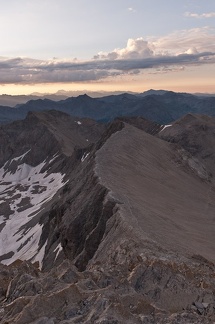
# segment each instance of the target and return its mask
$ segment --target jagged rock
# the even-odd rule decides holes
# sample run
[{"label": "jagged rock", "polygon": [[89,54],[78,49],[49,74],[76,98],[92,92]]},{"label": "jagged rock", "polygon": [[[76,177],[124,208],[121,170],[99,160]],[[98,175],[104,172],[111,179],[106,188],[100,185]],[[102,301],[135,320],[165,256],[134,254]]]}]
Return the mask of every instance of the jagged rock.
[{"label": "jagged rock", "polygon": [[[20,156],[16,153],[20,147],[12,153],[2,143],[1,152],[6,152],[1,159],[2,163],[7,162],[4,170],[9,178],[12,172],[16,172],[22,163],[27,163],[37,155],[38,163],[47,155],[43,168],[37,173],[44,180],[29,191],[38,198],[37,204],[48,189],[46,181],[50,179],[50,192],[54,186],[56,174],[61,172],[64,180],[51,198],[43,201],[38,210],[38,214],[31,210],[34,205],[31,200],[18,201],[30,185],[30,176],[27,183],[16,184],[8,197],[0,196],[6,199],[19,191],[8,203],[9,208],[17,206],[11,200],[16,198],[18,207],[31,212],[26,217],[28,221],[17,228],[10,238],[20,246],[10,255],[2,255],[2,261],[7,260],[8,266],[0,264],[1,302],[0,317],[2,323],[33,324],[82,323],[161,323],[170,324],[201,323],[208,324],[215,321],[214,299],[215,283],[214,270],[214,222],[215,192],[212,180],[199,177],[193,169],[199,170],[202,162],[202,150],[197,138],[192,146],[193,137],[187,137],[185,142],[169,143],[166,136],[172,127],[164,128],[157,124],[145,121],[141,118],[121,118],[104,127],[88,121],[81,126],[76,122],[73,130],[68,131],[69,137],[65,139],[66,133],[67,117],[55,112],[29,115],[30,121],[39,131],[34,133],[33,140],[43,133],[42,157],[37,151]],[[188,129],[196,126],[196,120],[193,126],[193,117],[189,116],[180,122],[180,132],[188,134]],[[210,128],[214,121],[208,123],[204,118],[204,128],[200,127],[201,118],[197,120],[198,131],[207,132],[208,139],[205,144],[207,146],[211,135]],[[0,237],[3,243],[2,234],[14,215],[23,216],[23,209],[4,217]],[[40,233],[36,250],[37,257],[27,254],[34,246],[32,238],[36,233]],[[22,127],[25,134],[25,122],[8,127],[8,134],[14,133]],[[90,146],[79,138],[93,131]],[[205,172],[210,172],[214,155],[204,163]],[[23,249],[22,259],[26,257],[29,261],[16,261],[10,264],[9,257],[15,260]],[[193,168],[186,164],[189,159],[198,160]],[[27,138],[24,147],[30,149],[32,139]],[[37,225],[37,232],[27,234]],[[57,152],[60,149],[58,157],[49,155]],[[79,131],[79,126],[83,127],[75,138],[71,138]],[[170,136],[178,138],[177,131]],[[192,149],[188,150],[190,139]],[[29,124],[26,133],[30,134]],[[77,138],[77,147],[73,145]],[[101,129],[105,130],[101,137]],[[38,261],[33,265],[30,261]],[[192,151],[198,147],[198,151]]]}]

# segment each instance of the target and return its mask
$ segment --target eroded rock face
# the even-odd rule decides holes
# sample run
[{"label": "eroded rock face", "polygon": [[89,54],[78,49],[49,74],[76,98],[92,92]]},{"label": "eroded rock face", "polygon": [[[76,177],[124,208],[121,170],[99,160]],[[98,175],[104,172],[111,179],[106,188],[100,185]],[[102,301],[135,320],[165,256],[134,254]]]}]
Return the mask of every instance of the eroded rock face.
[{"label": "eroded rock face", "polygon": [[51,206],[56,205],[65,193],[69,176],[85,152],[100,135],[103,131],[105,125],[100,125],[93,121],[85,119],[81,121],[59,112],[51,111],[40,113],[29,113],[26,120],[17,122],[10,125],[1,127],[0,164],[0,219],[1,223],[0,248],[0,258],[1,262],[8,265],[17,259],[39,261],[42,268],[46,248],[50,252],[48,259],[51,267],[62,250],[62,246],[59,240],[59,231],[55,230],[55,223],[59,223],[62,212],[61,207],[52,210]]},{"label": "eroded rock face", "polygon": [[[154,323],[211,323],[214,319],[214,297],[212,292],[214,288],[213,266],[205,261],[200,262],[196,260],[179,260],[173,255],[166,260],[167,251],[155,251],[153,256],[145,254],[145,258],[136,253],[129,257],[121,252],[120,257],[116,251],[114,256],[115,262],[123,262],[121,265],[113,262],[109,265],[109,269],[97,262],[84,272],[79,272],[71,260],[63,261],[60,266],[54,268],[48,272],[41,272],[29,263],[0,267],[1,283],[6,282],[3,294],[5,298],[1,303],[1,323],[8,323],[59,323]],[[126,249],[125,245],[117,250]]]},{"label": "eroded rock face", "polygon": [[[165,140],[170,142],[179,144],[179,147],[184,149],[186,151],[185,154],[189,153],[190,155],[187,161],[191,163],[190,167],[193,168],[193,164],[195,170],[201,174],[207,172],[207,177],[210,181],[214,182],[214,161],[215,157],[214,148],[215,142],[214,138],[215,130],[215,121],[214,117],[210,117],[201,115],[188,114],[172,124],[171,127],[166,128],[158,134],[159,137]],[[202,171],[203,167],[205,171]]]},{"label": "eroded rock face", "polygon": [[[51,172],[61,169],[65,174],[64,178],[66,182],[40,214],[42,228],[41,241],[46,243],[41,271],[38,262],[33,265],[28,261],[18,261],[10,265],[0,265],[1,295],[0,319],[2,323],[34,324],[75,323],[207,323],[215,322],[215,275],[214,255],[213,251],[214,233],[213,226],[214,198],[213,182],[208,179],[204,179],[184,162],[183,156],[196,161],[196,156],[178,143],[170,143],[151,135],[162,134],[168,129],[141,119],[119,120],[111,124],[96,143],[85,147],[76,147],[70,156],[61,156],[62,161],[50,168]],[[49,169],[48,164],[43,170]]]}]

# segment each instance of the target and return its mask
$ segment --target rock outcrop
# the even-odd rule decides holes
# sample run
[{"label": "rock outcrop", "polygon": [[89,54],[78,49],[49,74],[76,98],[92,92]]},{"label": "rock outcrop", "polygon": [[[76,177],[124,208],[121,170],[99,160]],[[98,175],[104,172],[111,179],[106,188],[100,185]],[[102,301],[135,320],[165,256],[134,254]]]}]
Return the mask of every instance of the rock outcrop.
[{"label": "rock outcrop", "polygon": [[[213,119],[204,119],[203,131],[207,139],[205,144],[195,131],[196,125],[187,117],[178,122],[179,126],[166,127],[138,118],[120,118],[106,127],[88,121],[85,129],[84,121],[78,119],[75,126],[84,126],[80,136],[88,136],[89,144],[85,146],[77,133],[80,128],[68,130],[67,136],[64,116],[45,113],[39,119],[38,127],[42,126],[49,130],[53,146],[58,148],[50,152],[50,157],[60,151],[60,156],[51,162],[48,158],[44,170],[48,172],[44,178],[60,171],[64,182],[49,201],[40,207],[39,214],[32,219],[39,221],[42,229],[39,243],[45,248],[42,259],[30,259],[26,261],[17,261],[7,265],[0,265],[1,295],[0,319],[2,323],[34,324],[73,323],[182,323],[213,323],[215,319],[215,286],[214,227],[215,194],[212,169],[213,155],[210,155],[210,161],[202,166],[202,151],[211,149],[209,144],[213,139]],[[203,119],[196,116],[199,126]],[[8,162],[16,157],[7,155]],[[210,176],[202,177],[203,171]],[[193,151],[193,146],[198,147],[198,151]],[[186,135],[186,141],[180,141]],[[26,155],[23,159],[31,158]]]}]

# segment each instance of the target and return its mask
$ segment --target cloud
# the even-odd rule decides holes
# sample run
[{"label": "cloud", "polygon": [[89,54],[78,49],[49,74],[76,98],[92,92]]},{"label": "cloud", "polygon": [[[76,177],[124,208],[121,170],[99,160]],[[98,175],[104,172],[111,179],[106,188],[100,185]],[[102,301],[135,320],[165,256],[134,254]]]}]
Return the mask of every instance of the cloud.
[{"label": "cloud", "polygon": [[129,39],[125,47],[116,49],[107,53],[101,52],[95,55],[93,59],[86,61],[72,60],[61,60],[55,58],[51,60],[39,60],[28,58],[8,58],[0,57],[0,84],[16,83],[27,84],[61,82],[96,82],[104,79],[113,77],[139,74],[147,69],[147,73],[165,73],[181,71],[188,66],[193,66],[207,64],[215,64],[215,31],[207,27],[188,30],[179,31],[166,36],[157,38],[153,37],[149,37],[145,39],[141,37],[136,39]]},{"label": "cloud", "polygon": [[4,59],[3,62],[0,58],[0,83],[6,84],[11,83],[19,83],[28,84],[41,83],[64,82],[77,82],[94,81],[109,77],[110,76],[114,76],[118,74],[116,71],[110,71],[103,69],[98,69],[94,68],[89,64],[84,63],[86,62],[76,64],[74,61],[46,61],[36,60],[25,58],[17,58],[12,60],[8,60]]},{"label": "cloud", "polygon": [[142,38],[132,39],[128,39],[126,47],[121,49],[116,49],[113,51],[109,53],[105,53],[101,52],[96,56],[93,57],[96,59],[111,59],[109,60],[116,59],[138,59],[151,57],[153,54],[153,52],[148,42],[141,37]]},{"label": "cloud", "polygon": [[161,74],[166,74],[170,72],[172,73],[176,73],[179,72],[184,71],[185,68],[182,66],[175,66],[174,68],[174,66],[170,68],[166,67],[158,68],[151,72],[148,73],[153,75],[156,74],[156,75]]},{"label": "cloud", "polygon": [[211,18],[215,17],[215,12],[204,13],[200,14],[196,13],[185,12],[185,17],[197,18],[200,19],[207,18]]},{"label": "cloud", "polygon": [[135,13],[136,11],[134,8],[130,7],[127,9],[130,13],[131,12]]},{"label": "cloud", "polygon": [[194,28],[189,30],[185,30],[177,31],[166,36],[157,38],[155,37],[148,37],[146,40],[141,37],[136,39],[129,39],[125,48],[119,49],[115,49],[111,52],[107,53],[103,52],[98,53],[94,58],[97,59],[143,59],[156,56],[173,56],[183,54],[195,54],[203,52],[215,52],[215,30],[208,27],[201,28]]}]

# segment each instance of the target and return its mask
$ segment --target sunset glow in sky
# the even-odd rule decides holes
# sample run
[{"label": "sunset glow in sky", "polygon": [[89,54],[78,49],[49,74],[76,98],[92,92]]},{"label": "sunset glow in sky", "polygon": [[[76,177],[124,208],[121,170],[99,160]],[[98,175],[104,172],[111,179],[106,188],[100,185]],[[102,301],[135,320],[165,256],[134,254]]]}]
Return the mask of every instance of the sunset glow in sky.
[{"label": "sunset glow in sky", "polygon": [[107,1],[97,0],[18,0],[1,1],[0,22],[0,93],[15,94],[28,94],[34,92],[48,92],[53,93],[61,89],[66,90],[90,90],[97,91],[101,90],[114,91],[118,90],[142,92],[151,88],[190,92],[202,92],[215,93],[215,0],[187,0],[176,1],[172,0],[111,0]]}]

